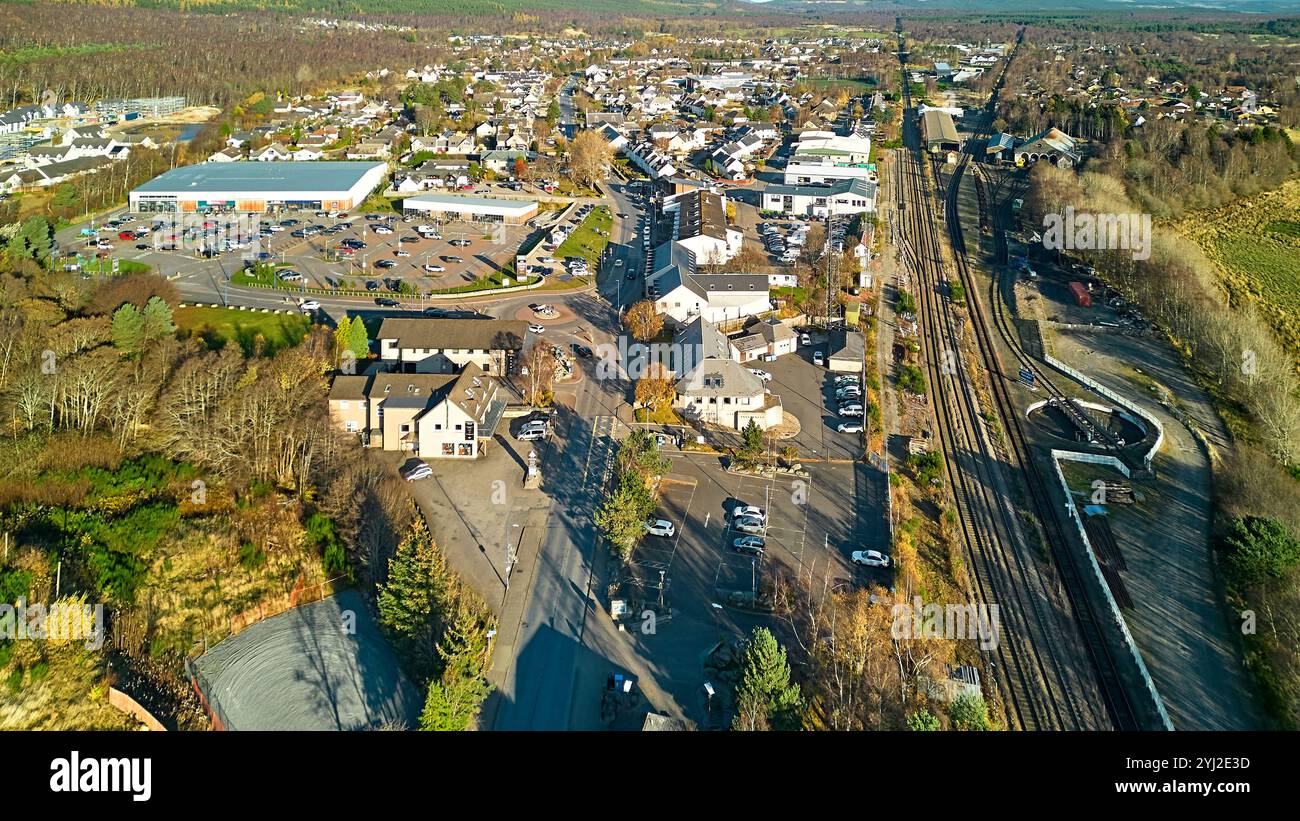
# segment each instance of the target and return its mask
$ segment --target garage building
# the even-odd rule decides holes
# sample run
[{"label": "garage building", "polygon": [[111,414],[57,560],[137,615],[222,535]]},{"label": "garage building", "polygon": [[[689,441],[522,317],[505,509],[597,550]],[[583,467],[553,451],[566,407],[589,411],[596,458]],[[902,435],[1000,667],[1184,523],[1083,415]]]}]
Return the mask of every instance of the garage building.
[{"label": "garage building", "polygon": [[474,197],[429,193],[408,197],[402,202],[406,214],[428,214],[438,219],[516,224],[521,224],[537,215],[539,209],[536,201]]},{"label": "garage building", "polygon": [[135,213],[253,213],[287,211],[344,211],[360,205],[370,193],[385,181],[387,169],[386,163],[340,162],[254,162],[204,163],[172,169],[135,189],[129,194],[130,208]]}]

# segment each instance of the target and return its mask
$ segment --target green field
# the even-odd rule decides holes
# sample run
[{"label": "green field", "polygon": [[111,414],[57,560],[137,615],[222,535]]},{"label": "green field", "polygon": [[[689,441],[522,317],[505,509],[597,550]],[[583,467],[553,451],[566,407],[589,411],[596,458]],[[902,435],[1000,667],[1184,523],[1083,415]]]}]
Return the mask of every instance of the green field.
[{"label": "green field", "polygon": [[1279,340],[1300,358],[1300,180],[1291,180],[1281,188],[1210,214],[1184,221],[1180,229],[1193,239],[1219,267],[1226,286],[1234,298],[1246,293],[1255,303],[1261,313],[1277,332]]},{"label": "green field", "polygon": [[608,234],[612,224],[612,217],[607,206],[597,206],[569,238],[562,243],[554,255],[562,260],[572,257],[581,257],[587,260],[590,266],[594,271],[609,240]]},{"label": "green field", "polygon": [[237,342],[246,354],[253,353],[261,336],[263,354],[269,354],[280,349],[298,344],[306,335],[311,323],[305,315],[265,313],[224,308],[186,307],[176,309],[174,316],[175,323],[181,333],[200,336],[212,349],[221,348],[229,339]]}]

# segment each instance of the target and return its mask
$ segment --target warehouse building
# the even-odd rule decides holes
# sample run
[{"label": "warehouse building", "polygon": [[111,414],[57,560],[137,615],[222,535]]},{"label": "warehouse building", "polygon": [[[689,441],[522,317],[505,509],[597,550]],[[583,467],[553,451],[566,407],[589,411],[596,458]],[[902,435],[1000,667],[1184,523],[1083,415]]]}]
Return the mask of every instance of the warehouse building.
[{"label": "warehouse building", "polygon": [[386,180],[387,168],[385,163],[353,162],[233,162],[229,163],[204,163],[173,169],[130,192],[130,209],[137,213],[197,212],[204,213],[250,213],[292,211],[344,211],[358,206]]},{"label": "warehouse building", "polygon": [[930,153],[940,153],[948,151],[959,151],[961,147],[961,142],[951,115],[947,111],[936,108],[926,109],[922,117],[922,131],[927,149]]},{"label": "warehouse building", "polygon": [[428,214],[438,219],[516,224],[521,224],[536,216],[539,211],[537,201],[473,197],[431,193],[412,196],[402,201],[406,214]]}]

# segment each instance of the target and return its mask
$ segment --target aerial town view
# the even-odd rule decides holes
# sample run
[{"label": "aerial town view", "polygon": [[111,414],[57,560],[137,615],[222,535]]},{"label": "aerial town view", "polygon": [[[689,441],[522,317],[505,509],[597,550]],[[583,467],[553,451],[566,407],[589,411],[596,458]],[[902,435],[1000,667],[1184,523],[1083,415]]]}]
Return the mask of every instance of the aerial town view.
[{"label": "aerial town view", "polygon": [[[922,732],[1128,738],[1213,730],[1213,739],[1300,728],[1300,7],[1278,0],[1041,3],[1034,0],[282,0],[0,0],[0,729],[80,736],[161,754],[161,732],[200,756],[214,731],[452,731],[484,753],[500,731],[782,733],[889,732],[900,744]],[[42,794],[116,789],[85,750],[55,762],[34,790]],[[1171,791],[1250,792],[1250,771],[1221,763]],[[436,737],[401,732],[370,743],[419,752]],[[1131,751],[1133,780],[1181,776]]]}]

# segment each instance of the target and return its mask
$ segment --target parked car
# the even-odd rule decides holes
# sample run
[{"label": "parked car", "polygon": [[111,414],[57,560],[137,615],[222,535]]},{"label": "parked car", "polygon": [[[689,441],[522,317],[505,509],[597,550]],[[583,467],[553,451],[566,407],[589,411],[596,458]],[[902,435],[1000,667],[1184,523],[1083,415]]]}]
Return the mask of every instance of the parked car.
[{"label": "parked car", "polygon": [[813,352],[813,364],[817,366],[825,366],[825,356],[821,349]]},{"label": "parked car", "polygon": [[842,422],[837,427],[837,431],[841,433],[852,434],[863,433],[863,425],[858,422]]},{"label": "parked car", "polygon": [[431,273],[439,273],[444,272],[447,270],[445,266],[436,264],[426,264],[422,266],[424,271]]},{"label": "parked car", "polygon": [[420,480],[428,478],[432,475],[432,468],[425,462],[419,461],[415,464],[407,467],[403,469],[402,475],[407,482]]},{"label": "parked car", "polygon": [[733,519],[748,518],[754,518],[766,522],[767,514],[763,508],[752,505],[743,505],[735,508],[732,512]]},{"label": "parked car", "polygon": [[525,427],[516,436],[517,441],[536,441],[544,439],[547,434],[546,428],[529,428]]},{"label": "parked car", "polygon": [[382,259],[375,262],[374,264],[376,268],[389,269],[396,267],[397,264],[395,260],[389,259]]},{"label": "parked car", "polygon": [[733,548],[736,552],[747,553],[760,557],[764,554],[765,546],[765,541],[763,537],[759,536],[744,536],[733,541]]},{"label": "parked car", "polygon": [[890,566],[890,559],[878,551],[872,550],[865,551],[856,551],[851,554],[851,560],[856,564],[872,567],[877,567],[886,568]]},{"label": "parked car", "polygon": [[799,344],[803,346],[811,346],[812,342],[811,337],[808,333],[804,333],[800,335],[800,340]]},{"label": "parked car", "polygon": [[861,417],[863,414],[863,407],[860,403],[854,402],[851,402],[841,405],[838,412],[841,417]]},{"label": "parked car", "polygon": [[764,521],[755,517],[741,517],[733,520],[732,527],[739,532],[750,534],[761,535],[765,530],[766,525]]},{"label": "parked car", "polygon": [[675,535],[675,527],[672,522],[662,519],[647,520],[644,525],[646,534],[649,535],[663,537],[671,537]]},{"label": "parked car", "polygon": [[769,382],[773,378],[771,373],[758,369],[748,369],[750,373],[765,383]]}]

